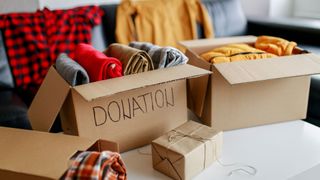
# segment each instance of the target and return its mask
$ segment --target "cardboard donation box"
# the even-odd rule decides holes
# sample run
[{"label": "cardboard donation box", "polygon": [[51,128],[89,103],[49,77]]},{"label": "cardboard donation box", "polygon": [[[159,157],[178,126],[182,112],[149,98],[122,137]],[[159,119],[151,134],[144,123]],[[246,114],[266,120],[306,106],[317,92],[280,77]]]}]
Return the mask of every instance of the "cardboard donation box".
[{"label": "cardboard donation box", "polygon": [[65,133],[85,137],[106,139],[117,142],[120,147],[120,151],[126,151],[150,143],[154,139],[186,122],[187,118],[187,113],[186,78],[197,77],[211,73],[211,72],[189,65],[181,65],[175,67],[157,70],[110,79],[73,87],[70,87],[64,79],[59,75],[54,67],[51,67],[45,79],[31,105],[28,114],[33,128],[37,130],[48,131],[57,115],[60,111],[62,126]]},{"label": "cardboard donation box", "polygon": [[281,57],[225,63],[212,64],[202,59],[199,55],[210,50],[224,45],[236,43],[245,43],[253,45],[256,40],[256,36],[242,36],[238,37],[222,38],[181,42],[187,49],[186,55],[190,58],[189,63],[195,66],[212,71],[212,75],[194,79],[189,81],[190,96],[188,98],[188,106],[203,120],[204,124],[214,127],[219,130],[228,130],[248,127],[278,122],[305,118],[307,109],[310,79],[310,75],[320,73],[320,58],[313,54],[298,54],[304,52],[297,48],[293,50],[296,54],[289,56],[281,56]]},{"label": "cardboard donation box", "polygon": [[98,141],[79,137],[60,134],[56,134],[34,131],[0,127],[0,157],[1,161],[0,166],[0,175],[1,179],[58,179],[64,175],[69,166],[69,159],[78,152],[87,150],[94,151],[102,151],[107,150],[117,152],[119,146],[115,143],[107,141],[99,140]]},{"label": "cardboard donation box", "polygon": [[218,132],[211,128],[207,126],[197,123],[193,121],[189,121],[184,124],[162,136],[152,142],[152,154],[153,168],[175,179],[190,179],[202,171],[215,161],[220,155],[222,150],[222,131]]}]

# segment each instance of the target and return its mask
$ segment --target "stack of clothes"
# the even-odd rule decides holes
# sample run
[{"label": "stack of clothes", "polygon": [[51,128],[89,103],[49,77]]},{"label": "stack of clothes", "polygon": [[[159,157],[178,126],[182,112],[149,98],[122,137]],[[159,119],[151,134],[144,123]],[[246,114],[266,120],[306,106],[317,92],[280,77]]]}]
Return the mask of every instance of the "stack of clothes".
[{"label": "stack of clothes", "polygon": [[285,56],[294,54],[294,51],[297,46],[296,42],[291,42],[281,38],[269,36],[259,36],[255,43],[253,47],[247,44],[231,44],[216,48],[203,53],[199,55],[206,61],[213,64],[218,63],[232,62],[244,60],[254,60],[258,59],[271,58],[279,56]]},{"label": "stack of clothes", "polygon": [[167,68],[187,63],[188,59],[182,52],[175,48],[171,47],[161,47],[150,43],[138,42],[132,42],[128,45],[130,46],[116,43],[110,45],[105,51],[101,52],[93,48],[92,45],[81,43],[76,46],[75,54],[73,59],[65,53],[61,53],[57,58],[55,66],[57,71],[71,86],[75,86],[112,78],[149,71],[156,69]]},{"label": "stack of clothes", "polygon": [[[0,15],[0,28],[3,33],[9,62],[14,78],[16,87],[24,91],[31,91],[34,95],[42,82],[51,65],[55,63],[56,59],[67,59],[65,55],[59,56],[60,53],[66,53],[71,59],[75,59],[75,50],[78,43],[90,43],[91,39],[91,32],[93,27],[100,24],[103,11],[97,6],[85,6],[66,10],[53,10],[45,9],[30,13],[13,13]],[[206,38],[214,38],[213,28],[209,14],[200,0],[150,0],[144,1],[122,0],[117,9],[115,35],[118,43],[129,45],[128,44],[133,41],[149,42],[161,46],[171,46],[177,48],[182,48],[176,43],[181,40],[197,39],[197,23],[203,26],[204,34]],[[144,53],[138,52],[137,57],[143,56],[143,60],[136,64],[137,58],[124,60],[124,57],[119,57],[125,65],[124,72],[125,75],[154,69],[172,66],[180,61],[185,61],[185,57],[172,51],[172,49],[158,50],[161,47],[154,47],[148,44],[149,48],[157,48],[157,50],[145,50],[151,57],[146,56]],[[105,75],[101,74],[96,77],[90,79],[94,81],[101,79],[104,75],[107,78],[119,76],[118,62],[112,60],[113,73],[109,68],[110,75]],[[150,62],[150,57],[159,59],[154,61],[154,67]],[[105,53],[115,53],[113,50],[119,46],[114,46],[111,50]],[[164,56],[170,56],[168,62],[163,61]],[[133,43],[131,47],[142,49]],[[178,61],[173,60],[175,56],[180,56]],[[173,55],[165,55],[166,50]],[[87,76],[91,76],[90,69]],[[79,63],[84,63],[80,58]],[[133,50],[129,53],[135,53]],[[120,55],[113,55],[117,57]]]}]

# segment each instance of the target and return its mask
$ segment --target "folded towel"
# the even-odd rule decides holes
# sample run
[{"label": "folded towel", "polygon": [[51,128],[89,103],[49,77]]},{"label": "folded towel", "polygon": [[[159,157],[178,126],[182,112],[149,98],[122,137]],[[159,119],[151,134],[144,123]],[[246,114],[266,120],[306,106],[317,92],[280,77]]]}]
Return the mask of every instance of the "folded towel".
[{"label": "folded towel", "polygon": [[72,86],[73,86],[90,83],[89,78],[89,77],[85,69],[76,62],[67,56],[68,55],[64,53],[60,53],[58,57],[55,64],[56,65],[56,69],[59,74]]},{"label": "folded towel", "polygon": [[246,44],[231,44],[216,48],[215,48],[207,52],[200,54],[201,57],[205,60],[211,63],[216,63],[231,62],[243,60],[252,60],[259,59],[276,57],[276,55],[268,53],[258,49],[252,47]]},{"label": "folded towel", "polygon": [[124,69],[124,75],[126,75],[144,72],[149,71],[154,69],[154,67],[151,59],[149,55],[144,51],[129,47],[129,46],[121,44],[116,43],[112,43],[104,52],[107,56],[114,57],[118,59],[123,63]]},{"label": "folded towel", "polygon": [[296,42],[288,41],[284,39],[278,37],[266,36],[259,36],[256,41],[255,46],[255,48],[260,49],[273,54],[280,56],[290,55],[293,54],[294,49],[297,45],[297,43]]},{"label": "folded towel", "polygon": [[171,47],[162,47],[146,42],[132,42],[128,45],[131,46],[131,47],[146,51],[151,57],[154,65],[155,69],[165,68],[187,63],[188,59],[182,52],[175,48]]},{"label": "folded towel", "polygon": [[75,59],[81,66],[85,68],[89,75],[91,82],[93,82],[106,79],[118,77],[122,76],[122,66],[121,62],[117,59],[113,57],[108,57],[104,54],[102,52],[98,51],[95,49],[90,45],[82,43],[81,43],[77,45],[75,52]]},{"label": "folded towel", "polygon": [[84,151],[71,158],[70,166],[62,179],[69,180],[80,179],[105,180],[103,179],[118,180],[123,180],[127,179],[126,174],[126,169],[124,164],[119,154],[115,152],[107,151],[100,152],[88,151]]}]

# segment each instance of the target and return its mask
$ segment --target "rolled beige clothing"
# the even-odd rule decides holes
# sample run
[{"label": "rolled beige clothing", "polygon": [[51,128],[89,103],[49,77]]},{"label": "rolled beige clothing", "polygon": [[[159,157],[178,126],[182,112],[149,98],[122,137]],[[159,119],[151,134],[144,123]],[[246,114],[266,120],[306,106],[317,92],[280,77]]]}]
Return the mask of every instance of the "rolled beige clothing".
[{"label": "rolled beige clothing", "polygon": [[154,66],[150,56],[144,51],[130,47],[129,46],[117,43],[112,43],[103,53],[110,57],[114,57],[118,59],[122,62],[123,66],[123,74],[126,75],[134,74],[148,71],[153,70],[154,70]]}]

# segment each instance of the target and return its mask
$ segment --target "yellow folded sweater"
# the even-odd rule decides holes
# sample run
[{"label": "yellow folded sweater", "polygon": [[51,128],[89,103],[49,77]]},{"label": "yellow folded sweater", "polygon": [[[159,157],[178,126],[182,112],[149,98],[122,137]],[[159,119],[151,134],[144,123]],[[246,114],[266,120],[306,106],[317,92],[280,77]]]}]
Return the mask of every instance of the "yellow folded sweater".
[{"label": "yellow folded sweater", "polygon": [[224,46],[213,49],[200,55],[203,59],[211,63],[216,63],[231,62],[243,60],[252,60],[256,59],[269,58],[275,57],[277,56],[266,52],[252,47],[246,44],[230,44],[225,46]]},{"label": "yellow folded sweater", "polygon": [[296,42],[288,41],[284,39],[278,37],[266,36],[259,36],[256,41],[255,46],[255,48],[260,49],[265,51],[279,56],[292,55],[295,47],[297,46],[297,44]]},{"label": "yellow folded sweater", "polygon": [[197,22],[203,25],[205,37],[208,38],[213,38],[213,27],[208,14],[205,8],[201,3],[200,0],[134,0],[123,0],[118,7],[117,11],[116,26],[116,30],[115,34],[117,42],[127,44],[132,41],[139,41],[150,42],[157,45],[164,46],[171,46],[178,47],[177,42],[183,40],[197,39],[197,28],[196,24]]}]

